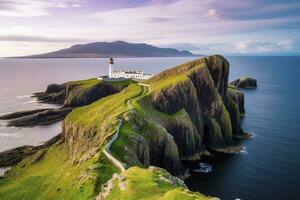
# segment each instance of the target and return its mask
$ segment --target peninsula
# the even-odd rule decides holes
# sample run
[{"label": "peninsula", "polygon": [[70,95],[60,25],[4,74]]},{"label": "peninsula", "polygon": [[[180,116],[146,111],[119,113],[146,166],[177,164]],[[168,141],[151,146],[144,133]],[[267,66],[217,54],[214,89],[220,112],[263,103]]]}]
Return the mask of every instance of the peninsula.
[{"label": "peninsula", "polygon": [[[116,81],[93,79],[69,82],[60,85],[56,84],[50,84],[45,92],[35,94],[40,102],[55,103],[62,106],[57,111],[64,110],[57,120],[64,118],[61,135],[45,145],[34,148],[32,154],[28,148],[25,155],[10,164],[15,166],[0,179],[0,199],[6,200],[19,199],[156,199],[190,199],[211,200],[216,198],[189,191],[182,180],[187,174],[182,161],[187,160],[193,161],[200,160],[202,156],[216,152],[229,153],[241,150],[241,140],[249,136],[241,128],[240,117],[244,112],[244,95],[240,91],[228,87],[229,63],[225,58],[219,55],[215,55],[194,60],[164,71],[143,82],[138,82],[128,79]],[[37,110],[3,116],[2,119],[15,120],[22,126],[24,120],[34,126],[41,119],[38,115],[45,116],[45,124],[53,123],[56,116],[47,110]],[[10,160],[14,157],[12,151],[0,153],[0,161]]]}]

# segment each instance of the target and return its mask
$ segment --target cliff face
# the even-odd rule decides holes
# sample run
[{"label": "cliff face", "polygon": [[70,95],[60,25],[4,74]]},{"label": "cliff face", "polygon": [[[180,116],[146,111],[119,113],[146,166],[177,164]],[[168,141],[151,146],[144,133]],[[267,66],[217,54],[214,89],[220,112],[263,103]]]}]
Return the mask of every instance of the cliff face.
[{"label": "cliff face", "polygon": [[75,85],[75,86],[71,84],[67,86],[66,91],[66,98],[64,102],[64,106],[69,107],[73,107],[86,105],[91,103],[103,97],[119,92],[122,88],[112,86],[112,85],[107,84],[103,83],[99,83],[89,88],[83,88],[79,86]]},{"label": "cliff face", "polygon": [[[240,121],[241,112],[244,112],[244,97],[241,92],[234,90],[228,90],[228,85],[229,63],[222,56],[211,56],[187,63],[165,71],[157,75],[148,81],[153,89],[145,98],[150,101],[141,100],[140,107],[149,107],[141,114],[131,114],[130,119],[136,119],[127,121],[134,130],[137,135],[131,134],[131,138],[124,149],[125,158],[123,161],[130,166],[137,165],[147,166],[152,165],[163,167],[173,174],[177,175],[182,174],[182,167],[181,160],[192,160],[199,159],[201,155],[211,150],[222,151],[227,148],[232,148],[238,144],[237,138],[244,136]],[[145,121],[148,123],[141,123],[137,121]],[[151,128],[149,124],[153,124]]]},{"label": "cliff face", "polygon": [[[126,123],[130,126],[129,138],[130,142],[129,146],[125,147],[124,151],[125,157],[123,161],[129,166],[133,166],[137,165],[147,167],[151,165],[157,166],[166,169],[174,174],[178,175],[183,171],[183,167],[179,158],[178,148],[176,144],[172,135],[170,135],[166,129],[158,124],[154,123],[148,119],[141,115],[135,112],[131,112],[126,115]],[[132,134],[132,132],[135,133],[137,134]],[[114,150],[112,147],[112,152]]]},{"label": "cliff face", "polygon": [[39,101],[47,103],[61,104],[65,107],[75,107],[87,105],[103,97],[119,92],[119,91],[125,87],[118,87],[108,83],[100,81],[96,79],[89,79],[91,80],[78,81],[61,84],[49,84],[45,92],[35,93],[35,95]]},{"label": "cliff face", "polygon": [[[233,144],[233,135],[243,133],[240,127],[239,110],[236,103],[244,104],[242,98],[235,98],[236,101],[232,100],[232,95],[228,95],[227,89],[229,69],[229,64],[222,56],[212,56],[201,59],[197,62],[186,63],[181,71],[177,69],[176,73],[185,73],[187,78],[186,80],[162,89],[156,92],[152,96],[152,101],[154,106],[161,111],[172,115],[182,109],[186,110],[190,118],[192,126],[187,130],[187,125],[173,125],[167,130],[174,136],[176,143],[180,146],[184,146],[181,138],[177,134],[189,135],[194,140],[192,145],[187,145],[185,151],[190,153],[180,153],[184,156],[190,156],[195,153],[207,148],[216,148],[229,146]],[[163,73],[167,74],[171,74],[175,72],[171,70]]]},{"label": "cliff face", "polygon": [[97,129],[93,126],[85,126],[75,123],[74,123],[67,119],[66,118],[63,122],[62,127],[62,139],[64,146],[65,144],[66,149],[71,161],[74,163],[81,163],[89,159],[95,155],[98,152],[106,138],[101,136],[100,134],[97,134]]}]

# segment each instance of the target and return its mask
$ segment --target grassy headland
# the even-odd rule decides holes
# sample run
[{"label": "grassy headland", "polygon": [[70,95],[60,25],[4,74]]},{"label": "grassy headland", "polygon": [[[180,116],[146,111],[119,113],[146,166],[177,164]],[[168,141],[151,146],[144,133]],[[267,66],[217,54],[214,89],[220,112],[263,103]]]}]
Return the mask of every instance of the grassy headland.
[{"label": "grassy headland", "polygon": [[[74,109],[66,118],[63,123],[63,139],[48,149],[39,152],[23,161],[8,173],[6,177],[0,180],[0,199],[10,200],[17,199],[90,199],[103,195],[108,199],[198,199],[202,200],[211,199],[200,194],[188,191],[180,180],[163,170],[148,166],[153,165],[164,168],[172,174],[178,176],[184,172],[181,160],[186,159],[198,159],[201,154],[208,149],[215,148],[225,148],[235,144],[233,130],[240,130],[239,134],[243,133],[239,126],[239,102],[242,98],[233,99],[233,94],[227,95],[227,86],[229,66],[227,61],[219,55],[195,60],[165,71],[145,82],[151,86],[140,85],[132,81],[122,82],[104,82],[115,86],[126,87],[119,92],[106,96],[88,105]],[[119,138],[112,145],[110,150],[112,155],[126,165],[127,170],[118,178],[112,178],[109,183],[114,187],[107,192],[104,185],[118,169],[101,152],[116,130],[118,119],[123,121],[119,134]],[[102,82],[96,79],[72,82],[79,85],[80,90],[93,87]],[[90,93],[84,92],[79,93],[84,95]]]}]

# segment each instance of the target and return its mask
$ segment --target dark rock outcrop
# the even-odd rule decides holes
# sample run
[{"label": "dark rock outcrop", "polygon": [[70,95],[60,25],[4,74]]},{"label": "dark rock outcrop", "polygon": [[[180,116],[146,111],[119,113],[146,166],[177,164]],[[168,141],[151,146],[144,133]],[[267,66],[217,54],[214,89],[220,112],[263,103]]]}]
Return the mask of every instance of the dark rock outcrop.
[{"label": "dark rock outcrop", "polygon": [[119,92],[124,87],[116,87],[112,85],[104,83],[100,83],[88,88],[84,88],[72,85],[68,85],[66,92],[66,98],[64,102],[64,106],[70,107],[74,107],[87,105],[103,97]]},{"label": "dark rock outcrop", "polygon": [[252,89],[257,88],[257,80],[249,77],[242,77],[240,78],[235,80],[230,83],[232,85],[239,89]]},{"label": "dark rock outcrop", "polygon": [[228,98],[232,99],[238,106],[240,114],[243,115],[245,114],[244,101],[244,94],[238,90],[229,88],[228,91],[227,96],[228,94]]},{"label": "dark rock outcrop", "polygon": [[[5,151],[0,153],[0,167],[7,167],[15,165],[21,161],[25,158],[32,155],[36,153],[40,150],[46,149],[60,140],[61,136],[61,134],[58,135],[46,142],[42,145],[36,146],[25,145],[11,150]],[[40,159],[43,154],[37,157]]]},{"label": "dark rock outcrop", "polygon": [[106,96],[116,93],[123,89],[126,86],[116,86],[102,82],[89,87],[83,87],[80,83],[72,82],[61,84],[49,84],[45,92],[35,93],[33,96],[37,98],[39,102],[46,103],[62,105],[62,107],[60,108],[39,109],[26,111],[22,111],[8,114],[3,116],[0,116],[0,120],[11,120],[8,122],[8,126],[25,127],[32,127],[38,125],[48,125],[63,120],[67,114],[71,112],[73,108],[90,104],[95,101]]},{"label": "dark rock outcrop", "polygon": [[173,138],[167,131],[164,127],[154,124],[142,116],[135,112],[127,113],[127,121],[135,132],[139,133],[138,137],[131,135],[130,139],[133,145],[133,151],[127,149],[126,152],[125,161],[129,166],[133,166],[137,165],[145,167],[149,167],[150,165],[154,165],[166,169],[173,174],[178,175],[183,171],[183,167],[181,163],[179,155],[178,148]]},{"label": "dark rock outcrop", "polygon": [[8,120],[24,117],[26,116],[35,114],[41,112],[48,110],[49,109],[35,109],[37,110],[32,110],[24,111],[16,112],[8,114],[1,116],[0,115],[0,120]]},{"label": "dark rock outcrop", "polygon": [[34,95],[38,100],[40,102],[45,103],[49,103],[62,105],[65,107],[75,107],[87,105],[101,98],[118,92],[126,86],[115,86],[111,84],[107,83],[103,81],[96,84],[88,87],[82,86],[82,83],[70,82],[66,83],[58,85],[59,84],[49,84],[45,92],[35,93]]},{"label": "dark rock outcrop", "polygon": [[[48,125],[63,120],[66,116],[67,114],[71,112],[73,108],[71,107],[62,107],[64,108],[54,109],[53,109],[33,110],[32,112],[28,112],[28,113],[32,113],[34,114],[22,115],[24,116],[18,115],[14,115],[17,116],[16,118],[12,119],[8,122],[8,126],[23,127],[31,127],[39,125]],[[21,117],[17,117],[19,116],[21,116]]]}]

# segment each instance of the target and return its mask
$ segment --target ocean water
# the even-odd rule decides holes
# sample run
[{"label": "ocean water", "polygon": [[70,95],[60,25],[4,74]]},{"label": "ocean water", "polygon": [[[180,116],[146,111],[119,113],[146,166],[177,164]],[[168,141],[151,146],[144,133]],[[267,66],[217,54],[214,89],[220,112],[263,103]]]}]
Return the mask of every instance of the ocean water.
[{"label": "ocean water", "polygon": [[[250,200],[295,200],[300,198],[300,154],[300,115],[300,57],[227,57],[231,64],[230,75],[230,80],[246,75],[258,79],[258,88],[254,90],[245,90],[246,115],[243,119],[242,124],[245,131],[253,133],[254,137],[244,142],[245,150],[239,154],[217,156],[212,158],[208,158],[195,165],[209,166],[211,170],[196,170],[186,182],[191,190],[218,197],[225,200],[235,199]],[[107,59],[0,59],[0,115],[6,113],[22,110],[52,106],[38,103],[29,96],[34,92],[43,91],[49,83],[61,83],[71,80],[85,79],[108,73]],[[26,144],[38,144],[60,133],[61,129],[61,122],[48,126],[40,126],[32,128],[9,128],[1,121],[0,126],[0,151],[2,151]],[[172,66],[179,64],[194,58],[124,58],[115,60],[116,69],[142,69],[146,72],[155,73]]]}]

